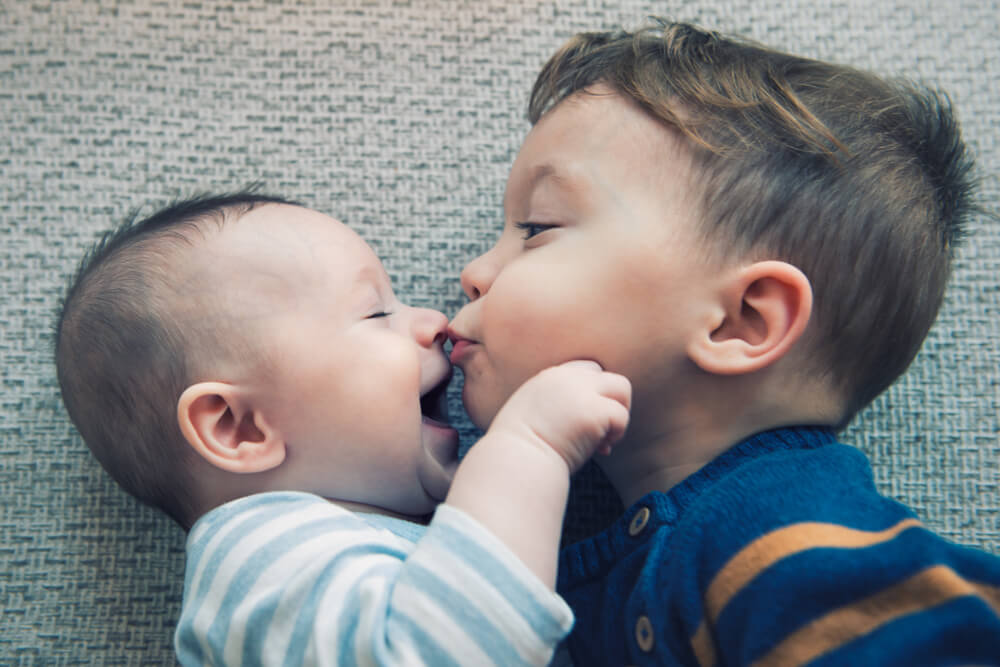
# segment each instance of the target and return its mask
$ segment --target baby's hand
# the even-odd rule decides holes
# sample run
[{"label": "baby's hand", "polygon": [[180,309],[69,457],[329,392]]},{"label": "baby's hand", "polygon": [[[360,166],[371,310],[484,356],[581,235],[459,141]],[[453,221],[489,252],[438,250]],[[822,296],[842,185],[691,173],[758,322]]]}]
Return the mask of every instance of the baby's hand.
[{"label": "baby's hand", "polygon": [[490,432],[503,431],[559,454],[565,461],[571,473],[576,471],[597,451],[609,453],[613,444],[622,437],[628,424],[631,389],[629,380],[621,375],[603,371],[595,361],[569,361],[544,370],[524,383],[508,400],[492,422]]}]

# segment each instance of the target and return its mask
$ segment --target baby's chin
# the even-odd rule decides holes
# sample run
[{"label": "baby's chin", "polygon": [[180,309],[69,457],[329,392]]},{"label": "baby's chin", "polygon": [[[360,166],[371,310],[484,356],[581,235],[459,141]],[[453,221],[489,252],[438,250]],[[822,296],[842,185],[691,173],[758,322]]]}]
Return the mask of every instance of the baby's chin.
[{"label": "baby's chin", "polygon": [[458,457],[458,436],[454,431],[448,432],[442,431],[429,434],[433,437],[425,437],[423,442],[424,454],[418,470],[418,478],[426,494],[437,503],[444,501],[446,497],[459,462]]}]

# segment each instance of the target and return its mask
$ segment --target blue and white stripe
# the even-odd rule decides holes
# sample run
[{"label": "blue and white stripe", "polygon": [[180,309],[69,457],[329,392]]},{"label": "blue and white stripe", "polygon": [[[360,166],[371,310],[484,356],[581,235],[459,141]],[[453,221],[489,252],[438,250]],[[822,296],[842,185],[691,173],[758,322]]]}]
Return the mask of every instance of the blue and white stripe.
[{"label": "blue and white stripe", "polygon": [[182,611],[174,640],[178,658],[183,665],[545,665],[573,623],[568,606],[542,583],[496,537],[460,510],[442,504],[420,540],[412,542],[348,511],[311,494],[284,492],[254,495],[214,509],[193,527],[187,542],[188,559]]}]

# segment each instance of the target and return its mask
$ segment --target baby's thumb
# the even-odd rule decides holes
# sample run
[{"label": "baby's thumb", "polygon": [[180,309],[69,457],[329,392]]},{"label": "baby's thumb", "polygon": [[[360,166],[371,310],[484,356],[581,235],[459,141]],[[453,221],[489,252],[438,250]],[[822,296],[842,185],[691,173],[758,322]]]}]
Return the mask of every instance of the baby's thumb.
[{"label": "baby's thumb", "polygon": [[600,372],[604,370],[602,367],[597,361],[582,359],[565,362],[560,365],[567,367],[577,367],[583,369],[589,369]]}]

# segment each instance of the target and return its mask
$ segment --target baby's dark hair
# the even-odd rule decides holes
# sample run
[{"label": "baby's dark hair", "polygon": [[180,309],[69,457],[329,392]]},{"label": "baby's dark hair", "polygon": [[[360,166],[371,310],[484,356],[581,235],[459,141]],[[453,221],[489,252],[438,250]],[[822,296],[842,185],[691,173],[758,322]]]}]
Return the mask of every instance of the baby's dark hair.
[{"label": "baby's dark hair", "polygon": [[217,333],[196,317],[180,317],[176,304],[193,297],[198,287],[178,283],[176,267],[188,249],[208,232],[264,203],[295,203],[281,198],[262,194],[253,186],[235,193],[218,195],[200,195],[173,203],[141,220],[136,210],[122,224],[104,235],[84,257],[59,307],[55,335],[55,360],[62,397],[68,414],[95,457],[122,488],[140,500],[164,511],[187,530],[193,521],[193,491],[188,463],[193,452],[184,442],[176,417],[177,400],[188,385],[192,354],[215,354],[221,346]]},{"label": "baby's dark hair", "polygon": [[809,277],[814,293],[814,310],[807,336],[816,364],[803,371],[828,378],[845,399],[842,426],[904,372],[916,355],[940,308],[954,253],[974,206],[973,162],[964,145],[947,95],[906,81],[888,81],[849,67],[802,58],[689,25],[660,21],[634,32],[585,33],[573,37],[549,60],[536,80],[529,103],[529,119],[535,124],[547,110],[572,94],[604,83],[682,135],[692,152],[702,208],[701,233],[721,258],[781,259],[795,265]]}]

